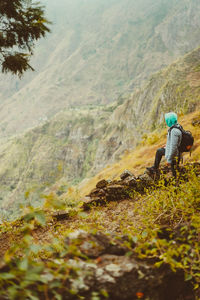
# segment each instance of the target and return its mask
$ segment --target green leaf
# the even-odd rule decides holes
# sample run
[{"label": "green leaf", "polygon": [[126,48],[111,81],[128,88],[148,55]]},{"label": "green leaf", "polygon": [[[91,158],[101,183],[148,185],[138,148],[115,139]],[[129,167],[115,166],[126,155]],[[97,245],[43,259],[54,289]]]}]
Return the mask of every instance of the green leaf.
[{"label": "green leaf", "polygon": [[100,293],[106,298],[110,297],[109,296],[108,292],[105,290],[101,290]]},{"label": "green leaf", "polygon": [[88,214],[84,212],[80,212],[78,215],[82,218],[84,219],[88,218]]},{"label": "green leaf", "polygon": [[148,236],[147,232],[145,231],[142,232],[142,237],[145,238]]},{"label": "green leaf", "polygon": [[188,281],[192,279],[193,278],[191,274],[185,273],[185,281]]},{"label": "green leaf", "polygon": [[125,256],[126,255],[128,257],[129,257],[134,253],[132,251],[126,252]]},{"label": "green leaf", "polygon": [[29,296],[30,300],[39,300],[39,298],[35,296],[28,293],[28,298]]},{"label": "green leaf", "polygon": [[56,300],[62,300],[62,296],[58,294],[58,293],[54,291],[53,293],[55,297]]},{"label": "green leaf", "polygon": [[53,280],[54,278],[54,276],[50,273],[45,273],[47,274],[43,274],[42,273],[41,278],[44,283],[47,283]]},{"label": "green leaf", "polygon": [[49,287],[52,289],[56,288],[60,288],[62,286],[62,282],[61,281],[57,281],[53,280],[55,281],[49,283]]},{"label": "green leaf", "polygon": [[39,254],[37,253],[41,250],[41,246],[34,244],[30,246],[30,250],[35,254]]},{"label": "green leaf", "polygon": [[25,243],[30,244],[31,243],[33,238],[32,237],[31,235],[27,234],[24,236],[24,240],[23,238],[24,242],[27,242]]},{"label": "green leaf", "polygon": [[15,275],[11,273],[1,273],[0,275],[0,279],[7,280],[16,278],[15,277]]},{"label": "green leaf", "polygon": [[45,226],[46,222],[45,214],[41,211],[40,212],[36,212],[35,214],[35,218],[40,225]]},{"label": "green leaf", "polygon": [[159,268],[163,263],[163,261],[160,261],[155,263],[155,267]]},{"label": "green leaf", "polygon": [[137,243],[138,241],[138,237],[137,236],[133,236],[132,239],[134,243]]},{"label": "green leaf", "polygon": [[29,259],[25,258],[21,260],[18,265],[19,270],[24,271],[26,271],[28,268],[28,260]]},{"label": "green leaf", "polygon": [[28,273],[27,275],[26,273],[25,280],[28,281],[30,282],[28,283],[38,281],[44,282],[41,280],[41,275],[34,273]]}]

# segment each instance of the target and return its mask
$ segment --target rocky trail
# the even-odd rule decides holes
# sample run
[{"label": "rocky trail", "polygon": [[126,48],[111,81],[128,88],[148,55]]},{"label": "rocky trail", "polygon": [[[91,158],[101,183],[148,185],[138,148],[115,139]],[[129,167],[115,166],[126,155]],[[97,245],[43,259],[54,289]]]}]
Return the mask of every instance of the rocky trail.
[{"label": "rocky trail", "polygon": [[[135,199],[137,195],[141,195],[145,193],[153,187],[156,188],[156,186],[163,178],[165,187],[174,180],[173,177],[170,177],[170,168],[167,166],[162,166],[158,174],[149,174],[147,171],[143,174],[136,177],[130,171],[126,170],[120,175],[120,180],[111,181],[107,180],[102,180],[96,184],[96,188],[91,191],[89,195],[82,199],[84,203],[83,204],[83,209],[85,210],[89,209],[93,206],[103,205],[112,201],[120,201],[124,199]],[[200,175],[200,163],[193,163],[191,164],[187,164],[184,166],[180,166],[178,173],[179,173],[178,178],[176,184],[178,184],[182,181],[187,180],[187,172],[192,169],[195,169],[195,174]]]}]

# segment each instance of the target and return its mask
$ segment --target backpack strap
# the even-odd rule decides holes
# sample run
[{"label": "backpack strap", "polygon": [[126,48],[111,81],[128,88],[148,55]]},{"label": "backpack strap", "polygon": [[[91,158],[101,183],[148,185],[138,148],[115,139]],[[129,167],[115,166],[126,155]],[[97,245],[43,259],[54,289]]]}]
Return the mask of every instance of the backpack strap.
[{"label": "backpack strap", "polygon": [[175,128],[180,130],[182,134],[183,132],[183,128],[180,124],[179,127],[176,123],[175,125],[171,126],[168,131],[169,133],[170,134],[173,128],[174,129]]}]

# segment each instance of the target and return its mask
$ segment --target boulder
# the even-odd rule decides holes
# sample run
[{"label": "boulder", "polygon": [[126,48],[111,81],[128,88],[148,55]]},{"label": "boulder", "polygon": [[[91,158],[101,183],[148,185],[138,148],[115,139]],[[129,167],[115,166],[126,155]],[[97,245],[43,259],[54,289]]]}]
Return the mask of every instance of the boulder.
[{"label": "boulder", "polygon": [[137,192],[143,193],[144,192],[146,188],[150,188],[154,183],[155,182],[151,176],[146,173],[143,174],[137,177]]},{"label": "boulder", "polygon": [[122,191],[123,191],[124,187],[123,185],[119,184],[111,184],[113,185],[109,185],[106,190],[108,193],[112,193],[116,194]]},{"label": "boulder", "polygon": [[87,197],[85,197],[85,201],[83,198],[83,204],[81,208],[85,211],[86,211],[92,208],[93,207],[105,205],[106,201],[106,198],[105,197],[103,198],[96,196],[98,197],[91,197],[93,198]]},{"label": "boulder", "polygon": [[86,195],[90,197],[95,197],[99,194],[100,190],[99,188],[96,188],[92,190],[89,195]]},{"label": "boulder", "polygon": [[124,182],[125,184],[131,187],[136,188],[137,186],[137,180],[135,176],[130,176],[128,177],[124,180]]},{"label": "boulder", "polygon": [[109,181],[108,181],[104,179],[100,181],[96,184],[96,188],[99,189],[105,188],[109,183]]},{"label": "boulder", "polygon": [[[125,242],[127,242],[127,238],[125,237],[121,237],[116,238],[115,236],[109,235],[104,234],[100,232],[94,233],[96,234],[86,232],[86,231],[81,230],[77,230],[68,236],[65,241],[65,242],[69,248],[72,244],[73,246],[77,246],[80,252],[85,255],[89,258],[97,258],[101,255],[105,254],[120,255],[118,256],[124,255],[130,250],[126,245],[125,247]],[[135,245],[133,242],[131,245],[133,248]]]},{"label": "boulder", "polygon": [[[140,299],[163,300],[177,300],[182,299],[195,300],[191,283],[184,280],[184,275],[182,270],[178,270],[174,273],[167,264],[163,264],[161,268],[156,268],[151,260],[146,259],[144,260],[138,259],[133,250],[126,248],[123,243],[123,238],[106,235],[102,233],[91,234],[81,230],[77,230],[69,235],[65,241],[69,250],[71,245],[73,250],[70,260],[68,258],[68,266],[77,275],[70,278],[66,283],[69,290],[73,290],[76,294],[75,296],[65,294],[63,299],[78,299],[77,295],[81,298],[88,300],[92,299],[94,292],[98,293],[98,299],[105,299],[105,293],[110,300],[133,300]],[[79,250],[74,254],[74,246]],[[85,255],[91,259],[85,260]],[[132,250],[132,255],[129,254]],[[129,255],[126,254],[128,250]],[[118,243],[115,242],[119,239]]]},{"label": "boulder", "polygon": [[116,184],[112,185],[109,185],[106,190],[107,192],[107,193],[106,197],[107,201],[115,201],[122,200],[128,198],[129,198],[126,188],[122,185]]},{"label": "boulder", "polygon": [[125,170],[120,176],[121,180],[123,180],[127,178],[127,177],[131,177],[134,176],[129,170]]},{"label": "boulder", "polygon": [[53,219],[54,219],[58,221],[64,220],[68,219],[70,215],[69,212],[63,211],[58,211],[60,212],[56,212],[52,214]]}]

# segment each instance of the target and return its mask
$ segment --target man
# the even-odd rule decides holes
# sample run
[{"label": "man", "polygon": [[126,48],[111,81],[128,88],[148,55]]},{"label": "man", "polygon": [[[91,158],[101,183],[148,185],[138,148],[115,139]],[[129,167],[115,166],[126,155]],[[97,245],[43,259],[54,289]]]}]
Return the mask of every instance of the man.
[{"label": "man", "polygon": [[168,131],[166,147],[159,148],[156,153],[154,165],[151,167],[146,168],[149,173],[157,173],[158,171],[160,162],[163,156],[165,155],[165,159],[167,160],[167,163],[171,168],[172,173],[175,178],[176,176],[176,169],[179,163],[180,159],[179,147],[181,143],[182,137],[182,132],[176,127],[180,127],[180,126],[177,122],[177,114],[173,112],[170,112],[165,114],[165,120],[168,127],[170,127]]}]

